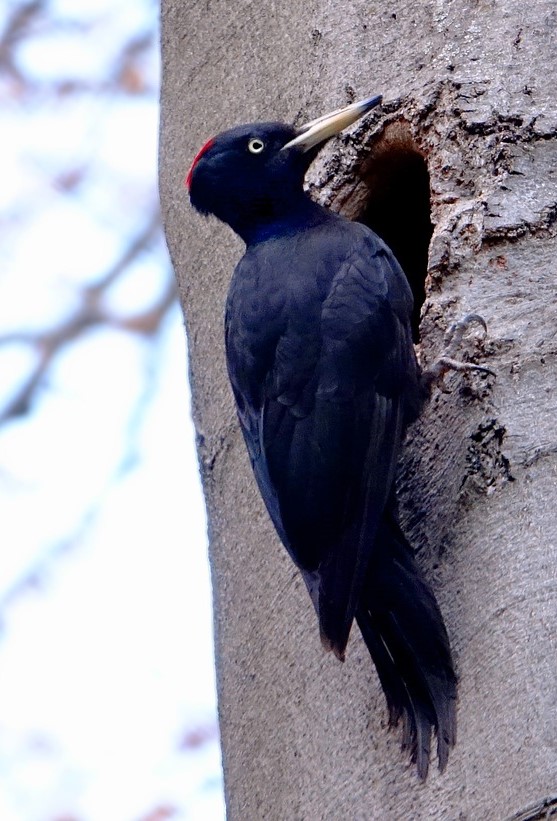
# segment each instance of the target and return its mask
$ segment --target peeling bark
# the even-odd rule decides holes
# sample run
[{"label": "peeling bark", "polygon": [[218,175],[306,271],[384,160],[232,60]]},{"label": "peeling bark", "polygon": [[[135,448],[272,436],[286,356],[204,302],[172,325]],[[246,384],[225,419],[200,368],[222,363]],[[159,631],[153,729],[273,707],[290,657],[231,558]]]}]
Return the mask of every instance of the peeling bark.
[{"label": "peeling bark", "polygon": [[[387,5],[356,0],[341,4],[318,0],[265,10],[259,5],[186,4],[165,0],[163,7],[163,98],[161,144],[161,191],[168,241],[179,281],[189,335],[195,415],[210,524],[221,726],[229,819],[535,819],[555,815],[557,780],[557,535],[557,268],[557,106],[555,102],[557,12],[551,0],[396,2]],[[451,394],[436,393],[408,437],[398,477],[405,527],[436,590],[454,648],[460,677],[459,739],[444,776],[435,773],[420,787],[400,753],[398,732],[388,733],[384,699],[363,643],[354,630],[345,666],[322,654],[313,614],[303,586],[277,541],[256,492],[235,420],[224,368],[222,313],[228,279],[242,246],[222,227],[190,213],[181,184],[190,160],[205,139],[228,125],[258,119],[302,120],[376,91],[385,92],[384,110],[325,148],[309,175],[314,197],[353,217],[362,215],[378,186],[388,186],[393,151],[423,156],[430,178],[432,233],[424,269],[419,351],[424,366],[436,360],[450,324],[469,312],[479,313],[488,324],[488,336],[468,335],[462,354],[495,370],[497,379],[453,374],[447,379]]]}]

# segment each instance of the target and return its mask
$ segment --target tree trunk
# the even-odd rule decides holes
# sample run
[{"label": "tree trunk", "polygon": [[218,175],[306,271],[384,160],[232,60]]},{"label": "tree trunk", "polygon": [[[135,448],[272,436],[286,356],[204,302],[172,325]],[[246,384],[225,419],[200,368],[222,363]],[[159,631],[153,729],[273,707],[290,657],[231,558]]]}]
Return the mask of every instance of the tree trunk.
[{"label": "tree trunk", "polygon": [[[557,274],[557,104],[557,10],[552,0],[400,1],[320,0],[292,4],[163,2],[161,188],[167,235],[187,322],[199,453],[208,510],[215,605],[217,668],[227,807],[230,821],[265,819],[535,819],[557,813],[557,678],[556,674],[557,500]],[[324,149],[310,175],[317,199],[368,223],[386,237],[404,265],[421,303],[420,354],[426,365],[442,351],[445,330],[469,311],[481,315],[489,326],[485,339],[472,331],[459,352],[495,370],[496,379],[454,373],[447,381],[452,393],[435,393],[422,418],[409,432],[399,475],[405,528],[436,591],[453,646],[459,674],[458,742],[443,776],[433,770],[421,786],[399,750],[400,731],[388,731],[384,697],[362,639],[354,628],[344,666],[322,651],[314,611],[299,576],[278,541],[257,493],[237,424],[224,364],[223,308],[229,277],[243,247],[227,228],[192,213],[182,182],[197,148],[214,133],[240,122],[274,119],[299,122],[378,91],[386,97],[382,111]]]}]

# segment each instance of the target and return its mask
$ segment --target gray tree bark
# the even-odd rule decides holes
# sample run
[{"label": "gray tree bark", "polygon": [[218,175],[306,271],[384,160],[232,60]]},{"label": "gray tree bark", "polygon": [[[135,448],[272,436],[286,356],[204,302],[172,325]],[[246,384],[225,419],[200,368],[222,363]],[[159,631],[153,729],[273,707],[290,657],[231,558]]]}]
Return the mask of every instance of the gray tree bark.
[{"label": "gray tree bark", "polygon": [[[195,419],[208,512],[214,593],[218,684],[228,819],[535,819],[557,814],[557,678],[556,674],[557,574],[557,271],[557,9],[553,0],[439,0],[378,2],[317,0],[281,4],[162,1],[163,79],[161,147],[161,194],[168,242],[178,278],[188,331]],[[195,152],[209,136],[234,124],[256,120],[301,121],[377,91],[385,95],[383,113],[362,123],[352,135],[327,145],[310,174],[317,198],[358,217],[398,144],[424,155],[429,170],[433,229],[427,265],[426,298],[422,310],[420,355],[426,364],[442,351],[445,328],[468,311],[480,314],[488,324],[488,336],[464,346],[498,374],[495,381],[457,375],[449,377],[450,394],[437,393],[408,437],[400,471],[405,527],[434,586],[447,624],[459,669],[458,742],[443,776],[434,771],[422,786],[400,753],[398,731],[388,732],[384,698],[363,642],[354,629],[344,666],[321,650],[315,617],[304,587],[275,535],[256,490],[237,425],[224,365],[223,308],[230,273],[243,248],[227,228],[192,214],[182,182]]]}]

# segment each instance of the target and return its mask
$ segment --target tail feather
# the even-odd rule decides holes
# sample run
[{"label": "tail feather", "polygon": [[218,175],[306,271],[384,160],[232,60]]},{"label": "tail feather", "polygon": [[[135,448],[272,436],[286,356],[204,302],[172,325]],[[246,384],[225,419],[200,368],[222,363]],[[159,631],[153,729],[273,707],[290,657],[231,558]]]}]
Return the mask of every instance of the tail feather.
[{"label": "tail feather", "polygon": [[390,726],[396,726],[401,718],[403,722],[402,746],[416,765],[418,776],[424,781],[428,772],[432,729],[436,733],[439,770],[445,769],[450,749],[456,741],[456,681],[447,634],[439,608],[432,592],[415,560],[412,550],[394,519],[382,525],[377,538],[374,558],[370,566],[356,616],[359,627],[375,665],[387,702]]}]

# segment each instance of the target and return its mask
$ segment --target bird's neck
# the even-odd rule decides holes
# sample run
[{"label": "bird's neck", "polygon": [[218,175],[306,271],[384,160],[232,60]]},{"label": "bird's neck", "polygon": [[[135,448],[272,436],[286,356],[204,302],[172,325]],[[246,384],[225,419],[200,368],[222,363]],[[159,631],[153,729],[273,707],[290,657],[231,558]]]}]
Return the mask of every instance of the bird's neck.
[{"label": "bird's neck", "polygon": [[330,212],[315,202],[305,192],[301,191],[295,197],[283,198],[274,197],[266,203],[259,203],[249,213],[238,215],[233,224],[229,223],[235,232],[243,239],[247,246],[251,246],[274,237],[286,236],[325,221],[330,217]]}]

